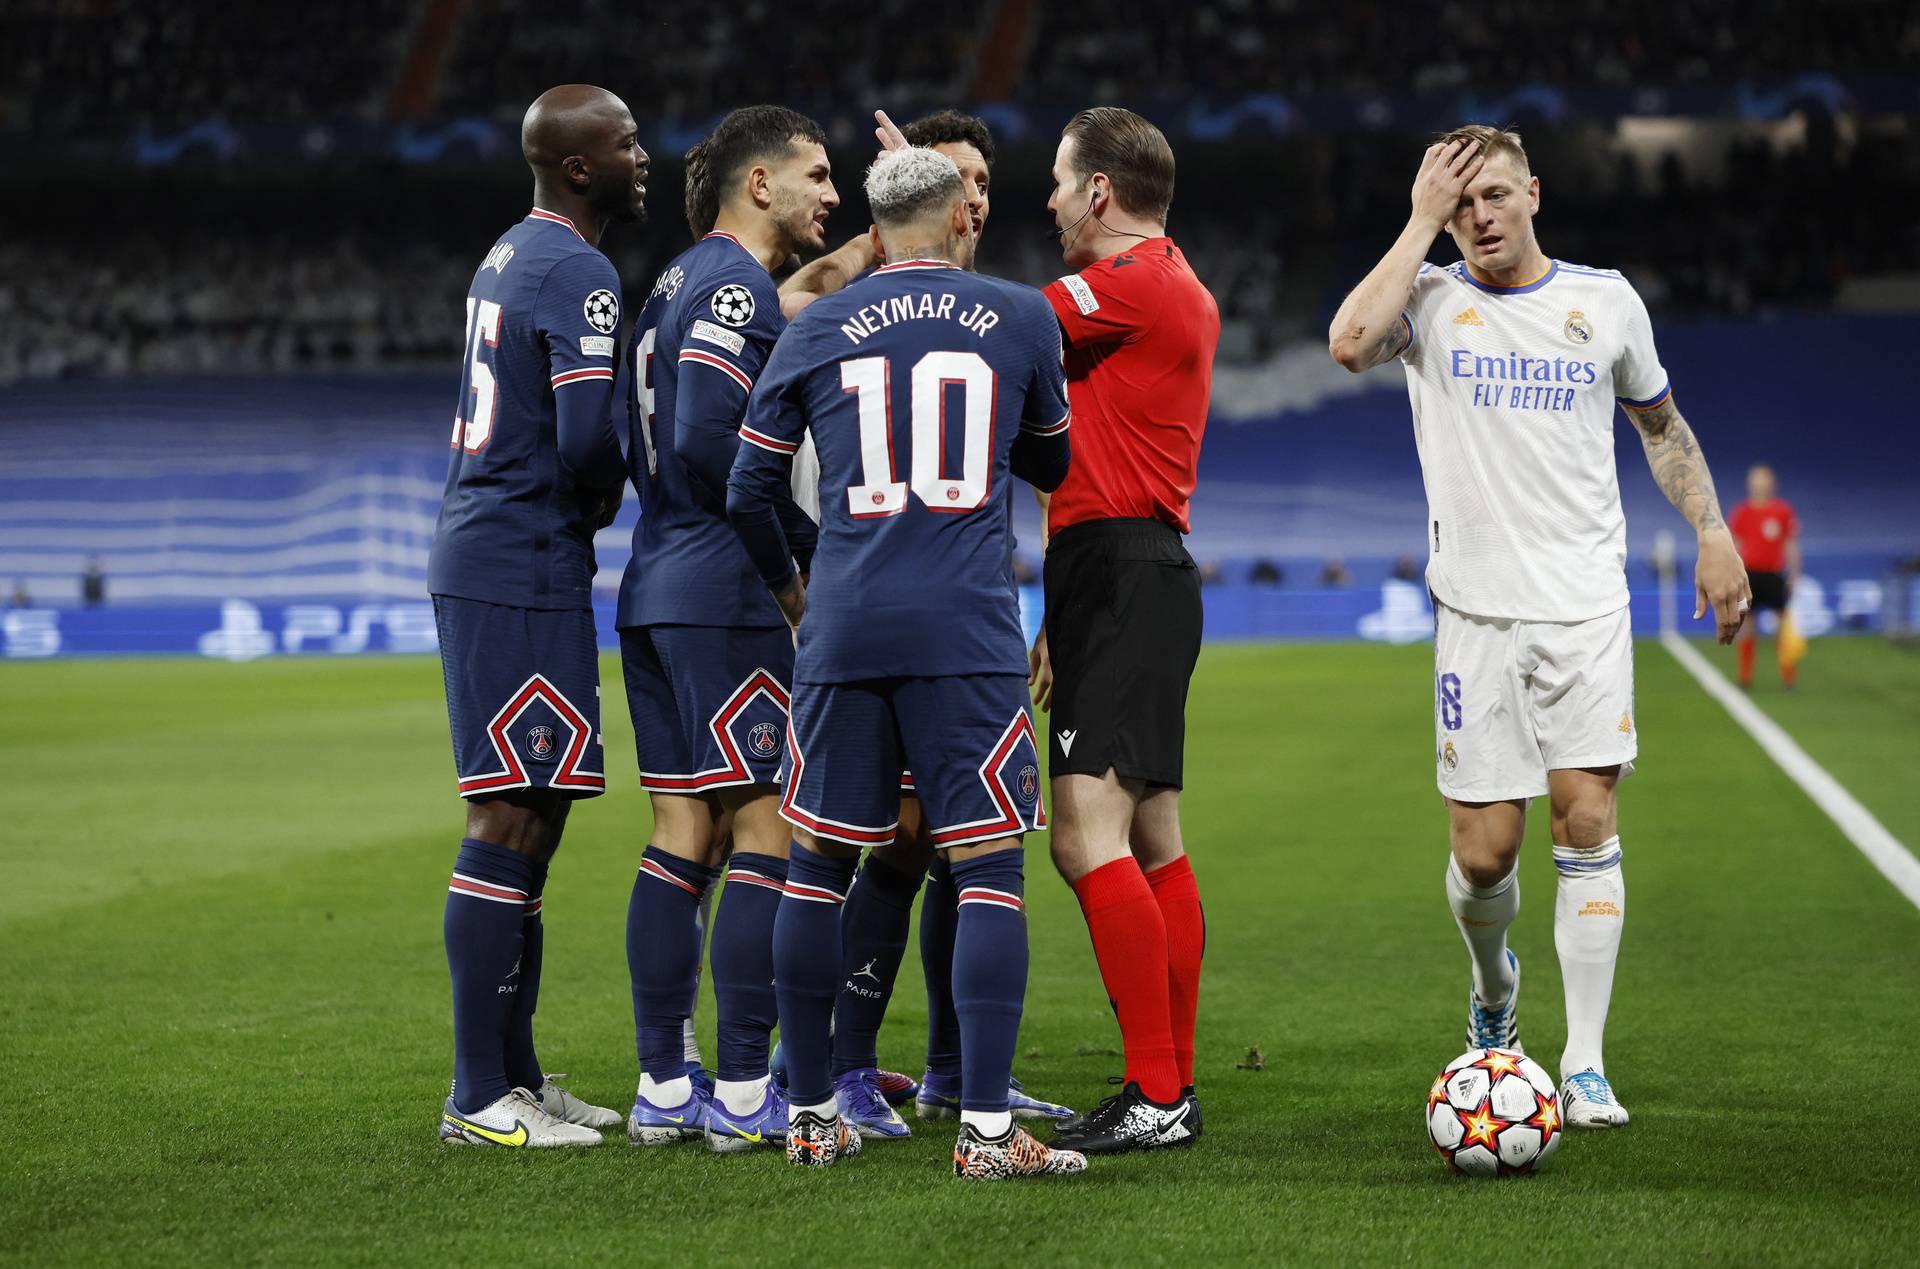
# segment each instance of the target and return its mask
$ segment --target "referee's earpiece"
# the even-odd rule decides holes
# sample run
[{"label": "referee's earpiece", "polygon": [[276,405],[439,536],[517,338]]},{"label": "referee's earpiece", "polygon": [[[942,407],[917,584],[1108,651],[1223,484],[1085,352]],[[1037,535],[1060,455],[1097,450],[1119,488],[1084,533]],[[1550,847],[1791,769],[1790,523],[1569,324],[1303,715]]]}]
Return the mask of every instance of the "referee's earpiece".
[{"label": "referee's earpiece", "polygon": [[1057,228],[1051,231],[1048,236],[1054,239],[1058,239],[1075,229],[1092,214],[1097,197],[1097,190],[1090,192],[1087,209],[1070,225],[1064,228]]}]

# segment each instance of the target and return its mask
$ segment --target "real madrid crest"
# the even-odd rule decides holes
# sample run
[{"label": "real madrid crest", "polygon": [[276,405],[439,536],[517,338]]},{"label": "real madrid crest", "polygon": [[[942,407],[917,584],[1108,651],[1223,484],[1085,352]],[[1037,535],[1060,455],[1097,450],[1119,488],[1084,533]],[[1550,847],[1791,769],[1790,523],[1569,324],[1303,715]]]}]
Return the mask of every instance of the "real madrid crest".
[{"label": "real madrid crest", "polygon": [[1458,764],[1458,755],[1451,741],[1444,742],[1441,758],[1442,765],[1449,772],[1454,771]]},{"label": "real madrid crest", "polygon": [[1582,345],[1590,343],[1593,336],[1590,324],[1581,310],[1569,310],[1563,330],[1566,337],[1570,342]]}]

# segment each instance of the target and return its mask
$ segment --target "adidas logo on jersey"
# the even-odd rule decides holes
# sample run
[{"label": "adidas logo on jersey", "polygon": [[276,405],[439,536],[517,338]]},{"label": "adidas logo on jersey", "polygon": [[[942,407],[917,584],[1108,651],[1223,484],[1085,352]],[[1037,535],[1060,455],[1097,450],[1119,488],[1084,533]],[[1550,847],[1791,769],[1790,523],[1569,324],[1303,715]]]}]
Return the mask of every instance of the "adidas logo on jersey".
[{"label": "adidas logo on jersey", "polygon": [[1452,323],[1456,325],[1479,326],[1484,326],[1485,322],[1479,317],[1476,310],[1471,307],[1452,318]]}]

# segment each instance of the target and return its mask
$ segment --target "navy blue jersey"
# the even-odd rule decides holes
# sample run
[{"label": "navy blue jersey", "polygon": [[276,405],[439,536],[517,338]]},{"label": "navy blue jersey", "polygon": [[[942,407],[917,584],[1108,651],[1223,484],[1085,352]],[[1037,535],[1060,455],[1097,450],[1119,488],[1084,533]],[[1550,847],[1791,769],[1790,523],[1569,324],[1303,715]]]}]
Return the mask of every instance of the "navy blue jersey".
[{"label": "navy blue jersey", "polygon": [[1027,473],[1016,450],[1030,441],[1055,457],[1053,474],[1033,479],[1049,489],[1065,474],[1068,408],[1058,326],[1044,297],[1028,287],[934,263],[909,261],[887,266],[805,310],[781,341],[753,394],[731,483],[730,507],[766,581],[782,580],[780,555],[756,529],[768,519],[757,512],[781,486],[802,437],[810,430],[819,456],[821,519],[795,673],[796,682],[829,683],[892,676],[1026,673],[1027,663],[1011,561],[1010,473]]},{"label": "navy blue jersey", "polygon": [[[635,325],[632,382],[628,405],[630,425],[629,465],[642,502],[632,556],[622,581],[617,622],[621,628],[660,624],[777,628],[785,623],[726,517],[726,483],[739,443],[739,428],[750,392],[785,324],[773,281],[758,260],[732,235],[715,231],[678,256],[659,277]],[[782,514],[794,516],[790,495]]]},{"label": "navy blue jersey", "polygon": [[607,485],[619,486],[624,462],[611,419],[621,285],[612,263],[563,217],[537,208],[496,242],[476,272],[467,296],[465,358],[453,423],[447,484],[430,554],[428,578],[430,593],[535,609],[582,609],[591,607],[593,502]]}]

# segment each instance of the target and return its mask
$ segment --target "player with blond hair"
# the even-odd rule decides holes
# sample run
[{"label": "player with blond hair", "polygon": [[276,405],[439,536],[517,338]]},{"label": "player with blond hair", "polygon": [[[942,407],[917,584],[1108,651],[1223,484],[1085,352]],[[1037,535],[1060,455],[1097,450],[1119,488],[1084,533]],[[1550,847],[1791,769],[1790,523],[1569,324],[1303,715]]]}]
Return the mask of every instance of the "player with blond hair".
[{"label": "player with blond hair", "polygon": [[[1519,905],[1517,860],[1531,798],[1548,797],[1556,869],[1555,940],[1564,979],[1568,1033],[1561,1059],[1562,1108],[1570,1127],[1617,1127],[1629,1118],[1607,1079],[1602,1045],[1625,909],[1616,790],[1637,756],[1624,526],[1613,457],[1612,413],[1616,400],[1639,432],[1654,479],[1697,532],[1696,620],[1711,608],[1721,643],[1732,642],[1745,618],[1751,594],[1696,437],[1678,409],[1640,297],[1621,273],[1546,257],[1533,232],[1542,192],[1517,132],[1477,125],[1455,129],[1426,150],[1413,186],[1411,218],[1393,246],[1339,308],[1330,330],[1330,354],[1355,374],[1396,358],[1404,364],[1429,506],[1427,582],[1436,604],[1435,755],[1438,786],[1448,808],[1451,850],[1444,887],[1472,960],[1468,1047],[1518,1048],[1519,961],[1505,944]],[[1442,268],[1424,258],[1441,230],[1451,235],[1462,259]]]}]

